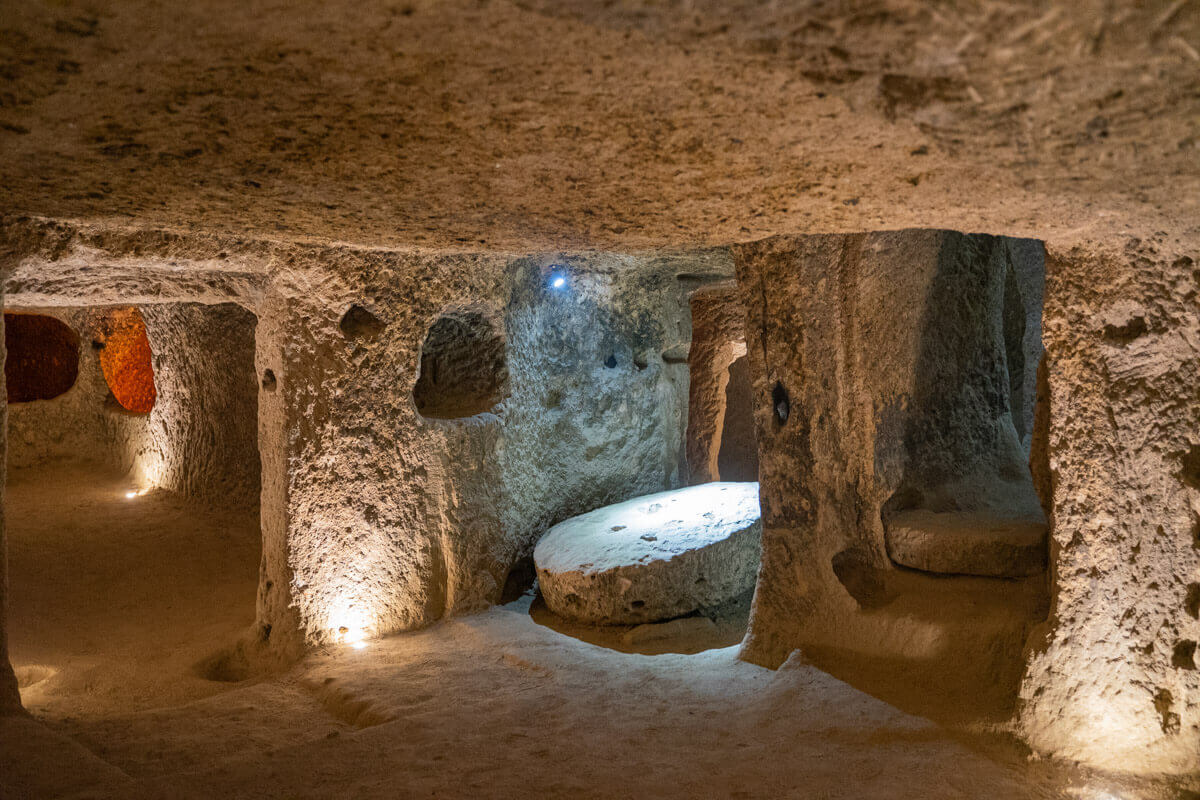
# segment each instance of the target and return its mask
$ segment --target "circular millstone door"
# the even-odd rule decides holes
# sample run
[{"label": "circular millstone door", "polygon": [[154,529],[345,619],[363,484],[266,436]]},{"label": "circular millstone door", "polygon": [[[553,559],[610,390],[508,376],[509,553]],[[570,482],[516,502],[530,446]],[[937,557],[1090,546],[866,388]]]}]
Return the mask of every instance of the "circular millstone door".
[{"label": "circular millstone door", "polygon": [[534,556],[541,591],[548,608],[563,617],[588,624],[636,624],[672,618],[725,603],[754,588],[760,557],[761,522],[757,482],[725,483],[706,484],[640,497],[571,518],[551,528],[536,545]]}]

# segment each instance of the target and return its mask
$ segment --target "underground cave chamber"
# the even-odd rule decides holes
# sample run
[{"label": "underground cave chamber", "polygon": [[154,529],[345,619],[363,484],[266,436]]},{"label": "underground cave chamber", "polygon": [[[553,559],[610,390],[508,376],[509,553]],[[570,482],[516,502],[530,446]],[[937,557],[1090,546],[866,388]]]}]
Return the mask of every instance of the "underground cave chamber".
[{"label": "underground cave chamber", "polygon": [[[153,374],[151,411],[142,413],[102,358],[115,338],[87,320],[113,309],[16,308],[58,317],[79,339],[76,383],[58,397],[10,405],[10,485],[19,487],[30,451],[99,453],[187,499],[262,496],[264,513],[216,519],[209,528],[241,531],[204,556],[214,575],[240,564],[225,626],[175,667],[192,674],[214,645],[252,630],[263,649],[359,645],[506,603],[556,632],[621,652],[679,655],[737,646],[742,659],[776,668],[797,650],[820,669],[900,709],[952,724],[1011,720],[1030,684],[1031,643],[1048,628],[1059,589],[1047,516],[1047,395],[1054,379],[1042,365],[1045,252],[1040,242],[937,230],[803,237],[742,247],[704,272],[681,260],[603,256],[480,260],[484,287],[443,287],[426,297],[406,286],[349,288],[336,297],[266,294],[252,313],[237,305],[151,304],[140,306]],[[565,622],[532,596],[535,548],[546,532],[572,518],[663,492],[757,480],[761,497],[761,555],[753,588],[731,608],[608,624]],[[21,417],[76,396],[84,385],[100,423],[82,444],[32,435]],[[21,652],[19,608],[29,596],[18,526],[13,533],[14,658],[19,668],[53,661]],[[208,659],[203,675],[232,682],[248,673],[230,661]],[[50,394],[68,371],[59,365],[32,394]],[[414,285],[441,265],[430,255],[412,268]],[[132,521],[157,493],[151,491],[122,506]],[[185,452],[187,463],[213,465],[198,477],[170,458]],[[568,277],[560,287],[546,280],[556,270]]]},{"label": "underground cave chamber", "polygon": [[148,681],[153,670],[165,669],[197,687],[204,682],[194,667],[225,639],[231,640],[252,622],[260,544],[258,521],[257,383],[253,370],[255,315],[239,306],[168,303],[147,306],[12,308],[5,311],[6,377],[8,388],[6,522],[8,528],[12,659],[28,704],[87,704],[92,692],[107,692],[136,707],[142,687],[121,677],[131,671]]},{"label": "underground cave chamber", "polygon": [[[454,495],[422,557],[429,559],[417,585],[381,585],[368,579],[374,560],[410,543],[387,535],[385,522],[364,517],[352,494],[323,507],[316,528],[334,524],[381,540],[355,560],[324,565],[312,583],[333,589],[315,619],[333,642],[356,642],[390,627],[370,616],[384,595],[420,598],[409,619],[434,619],[517,598],[533,584],[532,545],[556,522],[638,495],[716,481],[757,481],[760,468],[754,408],[769,409],[757,422],[771,432],[788,427],[779,392],[798,416],[803,383],[752,381],[743,285],[720,273],[700,280],[654,267],[653,280],[614,281],[601,269],[577,266],[567,287],[548,285],[546,268],[531,264],[514,273],[505,305],[445,303],[402,330],[386,302],[353,302],[337,317],[330,370],[344,357],[350,379],[372,388],[374,371],[412,367],[410,437],[425,437],[419,454]],[[1004,698],[1012,699],[1027,625],[1045,614],[1045,527],[1027,465],[1033,435],[1034,365],[1040,357],[1040,265],[1028,247],[999,268],[980,251],[936,269],[913,340],[912,397],[896,446],[904,473],[879,511],[885,561],[874,561],[861,546],[844,547],[829,558],[835,577],[884,641],[897,641],[897,658],[918,664],[912,680],[928,682],[937,657],[911,657],[911,620],[944,604],[983,605],[1004,621],[981,631],[973,646],[1005,663]],[[10,459],[18,485],[25,466],[89,459],[135,476],[133,494],[163,487],[191,500],[254,508],[259,482],[256,421],[259,396],[275,397],[288,365],[254,371],[254,314],[235,305],[167,304],[134,308],[51,310],[80,332],[80,380],[96,385],[85,400],[58,401],[75,419],[56,411],[56,425],[27,425],[25,407],[10,415]],[[753,591],[708,614],[715,627],[662,636],[650,631],[648,652],[691,651],[740,642],[749,617]],[[1003,565],[991,572],[952,561],[1006,520],[1033,530],[1034,543],[1020,552],[1024,572]],[[534,616],[573,635],[629,649],[628,626],[594,632],[551,618],[535,603]],[[849,675],[878,657],[877,648],[850,660]],[[998,532],[996,548],[1008,553],[1010,537],[1025,530]],[[847,651],[834,647],[827,666],[834,671]],[[983,678],[960,679],[964,692]],[[407,481],[429,485],[419,470]],[[366,473],[356,485],[379,484]]]}]

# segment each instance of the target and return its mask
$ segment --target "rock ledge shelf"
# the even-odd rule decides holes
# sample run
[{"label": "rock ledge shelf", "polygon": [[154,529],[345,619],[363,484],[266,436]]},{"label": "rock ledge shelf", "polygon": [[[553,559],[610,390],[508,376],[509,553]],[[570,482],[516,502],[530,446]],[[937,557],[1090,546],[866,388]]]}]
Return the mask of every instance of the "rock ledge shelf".
[{"label": "rock ledge shelf", "polygon": [[541,591],[548,608],[564,618],[590,624],[635,624],[668,619],[721,605],[754,588],[760,557],[761,520],[757,482],[733,483],[723,481],[648,495],[588,512],[552,527],[538,543],[533,554]]}]

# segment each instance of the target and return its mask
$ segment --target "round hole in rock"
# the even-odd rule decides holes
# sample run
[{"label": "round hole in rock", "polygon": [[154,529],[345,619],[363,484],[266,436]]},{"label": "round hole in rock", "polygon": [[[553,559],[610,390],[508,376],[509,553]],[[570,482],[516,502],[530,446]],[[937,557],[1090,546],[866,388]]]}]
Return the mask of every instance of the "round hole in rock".
[{"label": "round hole in rock", "polygon": [[436,320],[429,330],[422,348],[418,377],[413,393],[415,405],[422,416],[437,419],[463,418],[489,411],[505,397],[507,382],[506,350],[504,338],[489,319],[480,312],[457,311],[444,314]]},{"label": "round hole in rock", "polygon": [[6,355],[5,366],[7,397],[9,403],[51,399],[68,391],[75,383],[78,372],[79,337],[68,325],[53,317],[35,314],[4,313]]},{"label": "round hole in rock", "polygon": [[112,396],[122,409],[134,413],[149,413],[153,408],[156,398],[152,353],[143,318],[137,308],[115,309],[105,321],[104,347],[100,352],[101,369]]},{"label": "round hole in rock", "polygon": [[786,423],[790,414],[790,399],[786,390],[783,386],[781,382],[777,382],[774,387],[772,393],[772,406],[777,424],[782,425]]}]

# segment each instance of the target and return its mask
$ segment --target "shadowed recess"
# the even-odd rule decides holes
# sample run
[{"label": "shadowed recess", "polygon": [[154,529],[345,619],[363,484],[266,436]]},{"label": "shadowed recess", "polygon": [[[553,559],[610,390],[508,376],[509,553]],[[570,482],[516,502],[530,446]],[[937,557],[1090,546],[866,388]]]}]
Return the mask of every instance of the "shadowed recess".
[{"label": "shadowed recess", "polygon": [[79,337],[68,325],[52,317],[33,314],[4,313],[6,351],[5,372],[8,403],[50,399],[65,393],[74,385],[78,372]]},{"label": "shadowed recess", "polygon": [[491,410],[507,393],[507,371],[504,337],[483,314],[476,312],[452,312],[439,317],[429,330],[422,349],[419,374],[413,394],[417,409],[422,416],[439,419],[468,417]]}]

